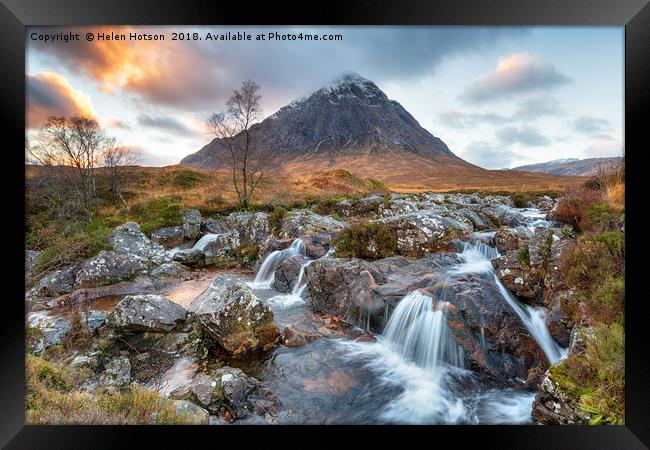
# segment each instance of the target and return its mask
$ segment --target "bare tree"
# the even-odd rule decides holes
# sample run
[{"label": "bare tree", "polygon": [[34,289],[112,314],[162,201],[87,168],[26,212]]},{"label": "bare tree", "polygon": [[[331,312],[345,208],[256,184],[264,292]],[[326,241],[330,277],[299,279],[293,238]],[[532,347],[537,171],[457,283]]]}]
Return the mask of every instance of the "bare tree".
[{"label": "bare tree", "polygon": [[110,138],[106,146],[103,151],[103,164],[108,170],[110,187],[113,204],[116,205],[119,199],[124,205],[128,206],[121,192],[120,186],[121,176],[125,167],[138,163],[138,156],[131,148],[117,145],[114,138]]},{"label": "bare tree", "polygon": [[51,117],[42,127],[33,145],[31,143],[26,146],[31,159],[38,164],[52,168],[74,192],[79,197],[81,208],[89,222],[95,213],[97,205],[96,200],[95,169],[101,161],[103,151],[110,142],[108,138],[95,120],[78,116],[68,117]]},{"label": "bare tree", "polygon": [[248,207],[256,187],[267,172],[268,168],[267,154],[256,143],[251,133],[251,126],[261,117],[262,111],[260,103],[261,98],[259,85],[253,81],[246,79],[238,90],[234,90],[226,103],[225,111],[212,114],[207,121],[208,134],[220,140],[230,157],[233,187],[237,194],[240,206]]}]

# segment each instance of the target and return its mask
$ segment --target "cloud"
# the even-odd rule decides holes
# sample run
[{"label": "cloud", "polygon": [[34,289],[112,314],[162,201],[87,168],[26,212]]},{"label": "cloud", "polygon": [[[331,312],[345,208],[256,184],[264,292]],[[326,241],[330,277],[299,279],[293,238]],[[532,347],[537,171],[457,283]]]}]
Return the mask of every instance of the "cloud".
[{"label": "cloud", "polygon": [[621,144],[617,142],[615,142],[611,139],[598,139],[589,144],[583,151],[583,157],[588,158],[598,157],[619,156],[623,156],[623,148]]},{"label": "cloud", "polygon": [[595,137],[601,140],[612,140],[612,138],[606,134],[612,130],[612,124],[607,120],[600,118],[588,116],[582,116],[577,118],[573,122],[573,128],[578,132],[591,137]]},{"label": "cloud", "polygon": [[445,125],[455,128],[467,128],[472,127],[481,123],[488,123],[494,125],[500,125],[506,123],[510,120],[508,117],[494,113],[463,113],[456,110],[447,110],[438,115],[439,120]]},{"label": "cloud", "polygon": [[97,118],[89,96],[73,88],[63,76],[53,72],[44,72],[37,74],[28,74],[26,79],[27,127],[34,129],[40,127],[51,116],[69,116],[78,115],[91,118]]},{"label": "cloud", "polygon": [[181,122],[171,117],[165,116],[154,116],[146,114],[141,114],[137,117],[137,121],[140,126],[162,130],[186,136],[198,136],[200,133]]},{"label": "cloud", "polygon": [[[110,93],[125,92],[153,104],[197,111],[218,110],[230,93],[246,78],[254,78],[262,87],[266,105],[280,106],[295,98],[296,91],[306,94],[346,71],[352,70],[361,73],[379,83],[395,80],[403,80],[431,74],[445,58],[462,53],[478,52],[508,38],[524,36],[529,31],[519,28],[467,28],[397,27],[388,29],[368,27],[340,27],[334,28],[282,27],[279,32],[310,33],[341,33],[345,42],[317,41],[240,42],[176,41],[77,41],[64,45],[46,45],[39,41],[28,41],[29,51],[33,50],[91,78],[104,91]],[[233,28],[208,27],[192,28],[115,26],[94,28],[93,32],[129,33],[133,31],[155,33],[181,31],[223,33]],[[238,27],[237,31],[268,32],[275,28]],[[48,33],[75,30],[69,27],[47,28]]]},{"label": "cloud", "polygon": [[497,147],[484,141],[474,141],[463,152],[461,156],[466,160],[481,167],[488,169],[498,169],[510,167],[514,161],[522,160],[522,157],[516,153],[507,149],[497,149]]},{"label": "cloud", "polygon": [[541,146],[550,144],[552,142],[540,133],[537,128],[527,126],[523,126],[520,128],[512,126],[507,126],[496,131],[496,136],[503,145],[509,145],[517,143],[528,146]]},{"label": "cloud", "polygon": [[536,55],[526,52],[522,52],[500,59],[495,70],[474,80],[461,94],[460,99],[468,103],[481,103],[487,101],[512,97],[513,95],[550,88],[568,83],[570,79],[557,71],[553,65]]},{"label": "cloud", "polygon": [[154,152],[143,147],[135,145],[127,145],[137,156],[137,164],[142,166],[155,167],[177,164],[179,159],[177,156],[160,154],[159,152]]},{"label": "cloud", "polygon": [[519,103],[512,117],[517,120],[533,120],[542,116],[558,116],[566,114],[559,106],[559,102],[557,99],[550,97],[541,97],[543,98],[538,98],[526,100]]},{"label": "cloud", "polygon": [[104,127],[111,128],[113,128],[125,130],[129,130],[132,128],[129,124],[118,118],[114,117],[110,117],[103,119],[102,123]]}]

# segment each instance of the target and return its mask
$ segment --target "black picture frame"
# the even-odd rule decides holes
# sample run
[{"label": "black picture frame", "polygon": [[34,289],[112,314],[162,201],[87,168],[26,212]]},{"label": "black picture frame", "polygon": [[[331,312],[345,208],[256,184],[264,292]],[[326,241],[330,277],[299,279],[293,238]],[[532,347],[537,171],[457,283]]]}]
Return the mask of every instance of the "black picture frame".
[{"label": "black picture frame", "polygon": [[[553,449],[642,449],[650,445],[650,386],[648,382],[647,325],[643,280],[644,236],[641,231],[643,184],[643,152],[647,151],[645,119],[650,103],[650,6],[646,0],[494,0],[490,1],[450,0],[426,3],[416,0],[382,2],[367,0],[320,2],[269,2],[257,5],[200,0],[173,1],[169,0],[0,0],[0,112],[2,121],[4,169],[1,176],[4,217],[0,221],[0,236],[13,247],[4,254],[5,297],[2,308],[0,367],[4,375],[0,387],[3,410],[0,428],[0,444],[8,448],[122,448],[138,442],[157,447],[180,442],[187,446],[226,445],[225,438],[241,444],[260,439],[259,445],[291,445],[310,446],[314,444],[370,446],[373,440],[384,441],[395,432],[407,442],[428,442],[431,446],[468,444],[482,448]],[[20,298],[24,295],[20,268],[24,246],[18,237],[24,227],[20,215],[24,208],[24,196],[20,191],[19,148],[24,137],[25,47],[25,25],[62,25],[129,24],[133,25],[264,24],[337,25],[532,25],[625,26],[625,127],[627,192],[626,201],[626,425],[605,427],[573,426],[505,426],[351,427],[347,426],[255,427],[197,427],[32,426],[24,424],[24,312]],[[288,432],[293,436],[289,441],[277,433]],[[345,438],[333,437],[344,432]]]}]

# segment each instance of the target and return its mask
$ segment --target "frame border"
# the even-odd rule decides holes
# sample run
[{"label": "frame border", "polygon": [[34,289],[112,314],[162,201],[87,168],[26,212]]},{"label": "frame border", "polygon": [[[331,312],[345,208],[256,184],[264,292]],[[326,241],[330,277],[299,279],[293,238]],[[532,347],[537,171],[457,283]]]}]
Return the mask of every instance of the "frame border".
[{"label": "frame border", "polygon": [[[374,0],[334,1],[327,5],[315,4],[312,16],[306,12],[304,3],[286,2],[281,5],[266,3],[255,7],[202,0],[112,0],[0,0],[0,87],[0,119],[9,133],[10,141],[3,140],[4,154],[18,167],[20,156],[16,149],[24,138],[25,46],[25,27],[29,25],[93,25],[97,24],[184,25],[268,24],[345,25],[484,25],[523,26],[528,25],[625,26],[625,145],[634,150],[626,156],[627,186],[641,187],[642,167],[641,143],[650,99],[650,5],[647,0],[553,0],[539,1],[495,0],[478,3],[467,0],[447,0],[430,3],[414,0],[393,1],[380,4]],[[578,448],[603,449],[608,448],[643,449],[650,445],[650,392],[648,378],[647,336],[644,310],[646,302],[641,289],[642,251],[640,245],[644,238],[640,228],[640,191],[626,190],[626,260],[626,382],[626,425],[611,427],[561,426],[371,426],[228,427],[226,431],[218,427],[133,426],[33,426],[24,424],[24,309],[16,299],[25,295],[17,282],[7,299],[8,317],[0,328],[0,366],[9,375],[0,386],[0,397],[5,405],[5,413],[0,425],[0,444],[9,448],[41,448],[46,441],[48,448],[106,448],[129,443],[129,437],[171,443],[178,439],[187,446],[188,437],[210,440],[227,438],[243,443],[254,437],[267,444],[272,436],[284,431],[305,433],[313,442],[316,434],[331,438],[330,430],[347,435],[346,443],[368,445],[366,432],[379,441],[390,433],[405,431],[422,439],[444,437],[458,443],[472,443],[500,448],[536,448],[543,449]],[[24,210],[24,196],[8,195],[7,216],[0,224],[0,230],[11,237],[23,227],[19,213]],[[7,280],[21,280],[20,264],[25,249],[20,239],[9,239],[15,246]],[[13,194],[19,173],[2,177],[3,192]],[[248,432],[253,427],[255,436]]]}]

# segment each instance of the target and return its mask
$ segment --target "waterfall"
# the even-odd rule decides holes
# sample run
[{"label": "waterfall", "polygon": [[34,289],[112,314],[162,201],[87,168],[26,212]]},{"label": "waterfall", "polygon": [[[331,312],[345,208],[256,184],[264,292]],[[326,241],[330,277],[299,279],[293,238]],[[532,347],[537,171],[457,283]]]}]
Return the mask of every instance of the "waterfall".
[{"label": "waterfall", "polygon": [[220,235],[221,234],[217,234],[209,233],[203,236],[194,244],[193,249],[197,249],[203,251],[204,251],[208,244],[215,241]]},{"label": "waterfall", "polygon": [[248,284],[253,288],[260,289],[271,288],[273,284],[276,270],[279,265],[285,258],[299,254],[306,255],[306,248],[302,240],[299,238],[293,241],[290,247],[282,250],[277,250],[270,253],[264,260],[257,273],[254,281]]},{"label": "waterfall", "polygon": [[493,248],[481,243],[469,243],[465,242],[460,244],[462,251],[460,255],[464,262],[452,269],[451,274],[474,273],[482,273],[489,274],[503,298],[517,314],[529,332],[544,352],[550,362],[554,363],[565,356],[566,350],[561,348],[551,336],[545,323],[545,312],[543,308],[536,308],[520,303],[503,285],[494,271],[490,259],[498,257],[498,252]]},{"label": "waterfall", "polygon": [[413,291],[404,297],[398,304],[390,318],[383,334],[386,340],[392,344],[405,358],[414,362],[417,366],[433,372],[442,362],[457,367],[464,367],[464,351],[453,339],[445,317],[445,309],[449,304],[445,302],[434,302],[432,298],[417,291]]}]

